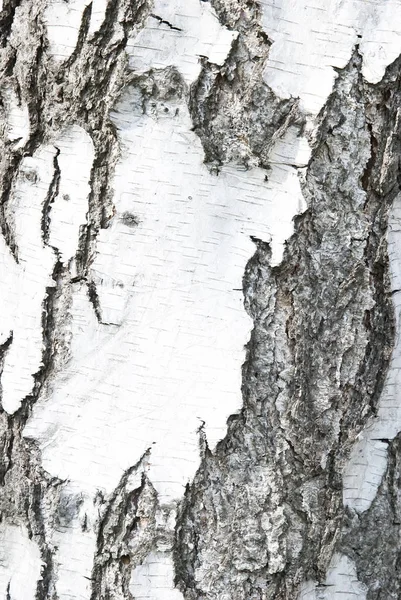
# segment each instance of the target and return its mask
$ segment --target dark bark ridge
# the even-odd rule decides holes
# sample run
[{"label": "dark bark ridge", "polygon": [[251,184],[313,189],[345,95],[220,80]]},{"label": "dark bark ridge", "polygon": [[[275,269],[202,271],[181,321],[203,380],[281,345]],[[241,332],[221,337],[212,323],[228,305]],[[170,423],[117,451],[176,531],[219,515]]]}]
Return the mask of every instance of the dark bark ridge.
[{"label": "dark bark ridge", "polygon": [[263,80],[263,72],[266,64],[271,43],[261,25],[261,7],[255,2],[238,2],[229,11],[225,9],[222,2],[217,1],[213,3],[223,25],[236,32],[237,36],[230,53],[222,68],[201,58],[202,68],[201,73],[190,91],[189,106],[193,123],[193,129],[201,139],[205,154],[205,162],[218,172],[221,165],[228,162],[234,162],[250,167],[258,165],[264,167],[268,177],[269,167],[269,153],[276,140],[282,136],[290,125],[302,128],[304,121],[298,107],[298,100],[293,98],[286,100],[279,99]]},{"label": "dark bark ridge", "polygon": [[[342,551],[355,558],[360,581],[371,582],[361,571],[369,559],[359,560],[355,540],[364,538],[363,521],[354,523],[347,539],[353,540],[353,553],[342,540],[344,526],[348,523],[342,503],[342,473],[351,447],[370,416],[374,415],[388,368],[394,341],[394,320],[390,289],[386,236],[388,211],[399,189],[398,176],[396,117],[398,98],[399,60],[392,64],[380,86],[367,85],[361,75],[361,58],[356,51],[348,66],[339,73],[334,90],[320,116],[320,123],[303,188],[309,209],[296,219],[294,236],[289,240],[281,266],[270,269],[268,245],[257,241],[257,251],[249,263],[244,279],[245,306],[255,322],[243,371],[244,406],[240,415],[230,419],[227,435],[214,454],[207,451],[193,483],[189,487],[177,522],[175,556],[177,583],[186,598],[293,599],[303,581],[310,579],[322,582],[334,551]],[[390,566],[382,553],[381,572],[374,575],[387,590],[396,587],[396,562]],[[384,156],[389,136],[393,136],[394,153],[390,165]],[[369,598],[399,597],[382,595],[377,585],[369,590]],[[364,543],[375,538],[372,530]],[[355,537],[353,528],[362,533]]]}]

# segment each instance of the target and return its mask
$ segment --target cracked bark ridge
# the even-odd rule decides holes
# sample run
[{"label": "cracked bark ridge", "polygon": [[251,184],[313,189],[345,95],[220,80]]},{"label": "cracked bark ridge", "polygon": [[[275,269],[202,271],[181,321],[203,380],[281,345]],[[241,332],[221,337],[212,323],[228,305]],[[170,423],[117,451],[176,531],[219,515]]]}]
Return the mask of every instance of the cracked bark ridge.
[{"label": "cracked bark ridge", "polygon": [[175,522],[176,512],[176,505],[160,505],[157,493],[145,472],[148,460],[152,457],[149,449],[135,465],[125,472],[119,484],[107,502],[102,498],[100,500],[103,505],[99,525],[92,577],[92,600],[100,598],[104,600],[134,598],[130,590],[132,570],[141,565],[152,551],[157,550],[164,552],[172,547],[174,540],[174,530],[171,524]]},{"label": "cracked bark ridge", "polygon": [[[389,363],[394,337],[394,322],[389,283],[386,230],[389,207],[397,189],[395,165],[383,165],[387,137],[393,133],[395,115],[383,101],[383,88],[366,85],[361,76],[361,58],[356,51],[348,66],[339,73],[335,88],[320,116],[320,124],[303,188],[309,209],[296,220],[295,233],[288,243],[283,262],[272,270],[269,266],[269,248],[259,241],[244,278],[245,305],[255,323],[243,372],[243,411],[230,419],[227,435],[214,454],[208,452],[186,494],[177,523],[175,553],[177,583],[187,599],[295,599],[300,583],[307,578],[323,581],[330,559],[340,540],[343,517],[341,474],[351,447],[370,415],[374,414]],[[372,153],[371,134],[378,140],[373,161],[369,162]]]},{"label": "cracked bark ridge", "polygon": [[[67,124],[77,123],[90,133],[95,149],[95,158],[91,175],[91,190],[87,225],[82,232],[77,257],[78,277],[72,278],[70,272],[57,261],[53,276],[55,287],[48,288],[43,307],[43,365],[35,377],[34,390],[15,414],[10,416],[2,408],[0,417],[1,476],[0,509],[4,522],[26,526],[29,537],[38,544],[43,564],[41,578],[36,589],[36,599],[55,598],[55,573],[53,561],[53,550],[49,537],[55,526],[60,497],[60,481],[50,478],[40,466],[40,456],[33,443],[22,438],[22,432],[42,387],[47,384],[56,362],[65,360],[69,350],[63,325],[74,280],[87,279],[89,265],[93,257],[97,232],[101,227],[105,227],[113,212],[109,181],[118,153],[116,139],[108,115],[124,82],[125,57],[124,50],[129,33],[136,27],[140,27],[150,9],[150,2],[142,1],[133,3],[128,0],[111,0],[108,4],[106,17],[102,26],[95,36],[88,38],[88,26],[91,4],[84,13],[77,46],[71,57],[61,65],[55,64],[49,53],[43,16],[46,1],[22,2],[11,0],[5,3],[0,19],[0,67],[2,86],[10,86],[18,92],[19,101],[28,105],[30,128],[28,139],[22,146],[2,135],[0,141],[1,153],[0,176],[1,185],[0,224],[3,235],[17,262],[18,252],[7,217],[7,202],[16,179],[23,156],[31,156],[42,142],[50,143]],[[54,167],[54,176],[44,208],[42,223],[43,241],[48,242],[48,217],[56,191],[59,172],[56,157]],[[1,349],[2,358],[12,343],[12,333]]]},{"label": "cracked bark ridge", "polygon": [[[360,514],[347,510],[344,520],[344,528],[339,546],[341,551],[346,554],[355,562],[358,579],[367,586],[367,600],[394,600],[400,597],[401,589],[399,575],[401,551],[400,535],[400,478],[401,442],[399,433],[393,440],[381,440],[388,445],[388,466],[377,494],[369,509]],[[388,69],[382,82],[376,86],[365,86],[365,93],[369,101],[367,112],[368,127],[370,132],[371,156],[366,168],[363,180],[367,194],[367,205],[371,211],[379,199],[383,206],[376,217],[379,228],[385,229],[385,208],[399,194],[400,184],[399,157],[400,147],[400,126],[398,116],[400,100],[400,59],[397,59]],[[385,300],[385,287],[376,286],[377,310]],[[384,261],[378,261],[373,276],[378,283],[383,276]],[[374,347],[372,343],[372,352],[378,350],[378,339]],[[382,319],[387,316],[383,310]]]},{"label": "cracked bark ridge", "polygon": [[138,464],[128,470],[123,476],[118,486],[106,504],[99,525],[96,553],[92,577],[92,600],[99,598],[106,600],[132,598],[129,588],[131,572],[132,568],[141,563],[151,550],[155,542],[156,532],[156,514],[158,503],[156,492],[144,473],[140,474],[140,468],[148,455],[144,455]]},{"label": "cracked bark ridge", "polygon": [[250,167],[258,165],[269,168],[268,155],[275,141],[280,138],[291,124],[303,126],[303,118],[298,109],[298,99],[280,100],[263,81],[263,74],[271,42],[260,25],[261,13],[261,6],[254,1],[246,2],[224,3],[219,0],[212,3],[222,23],[239,34],[234,42],[229,56],[222,67],[210,63],[206,58],[202,59],[202,71],[191,89],[189,106],[195,131],[202,141],[205,153],[205,161],[218,170],[220,165],[227,162],[240,163]]}]

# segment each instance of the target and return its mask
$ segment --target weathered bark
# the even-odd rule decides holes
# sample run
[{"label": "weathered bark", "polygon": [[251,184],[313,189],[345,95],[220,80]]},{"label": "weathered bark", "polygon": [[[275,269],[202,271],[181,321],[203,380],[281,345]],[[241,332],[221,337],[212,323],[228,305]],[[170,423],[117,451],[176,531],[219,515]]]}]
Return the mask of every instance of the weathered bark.
[{"label": "weathered bark", "polygon": [[399,43],[401,1],[362,3],[332,0],[324,6],[249,0],[5,0],[0,15],[1,128],[0,357],[2,403],[0,418],[0,595],[13,599],[59,599],[244,600],[361,598],[386,600],[400,598],[401,472],[398,316],[401,289],[400,172],[401,47]]}]

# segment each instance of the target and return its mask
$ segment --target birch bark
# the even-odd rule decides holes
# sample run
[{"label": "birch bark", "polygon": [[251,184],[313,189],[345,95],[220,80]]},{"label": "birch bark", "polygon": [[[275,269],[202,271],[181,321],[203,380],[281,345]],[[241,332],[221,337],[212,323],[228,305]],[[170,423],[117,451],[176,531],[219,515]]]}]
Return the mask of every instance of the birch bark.
[{"label": "birch bark", "polygon": [[401,514],[401,412],[399,322],[401,303],[400,172],[401,0],[329,0],[323,4],[309,0],[8,0],[0,1],[0,175],[1,181],[0,234],[0,596],[11,600],[335,600],[339,599],[388,600],[400,598]]}]

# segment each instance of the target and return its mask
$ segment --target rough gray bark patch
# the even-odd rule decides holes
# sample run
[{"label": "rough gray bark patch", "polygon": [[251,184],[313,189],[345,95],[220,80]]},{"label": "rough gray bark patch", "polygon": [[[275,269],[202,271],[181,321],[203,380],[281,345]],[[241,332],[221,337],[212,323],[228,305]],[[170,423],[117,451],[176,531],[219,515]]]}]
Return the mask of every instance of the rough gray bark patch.
[{"label": "rough gray bark patch", "polygon": [[176,559],[177,581],[187,598],[295,598],[299,584],[308,578],[323,581],[332,553],[339,549],[344,518],[341,474],[351,447],[370,415],[374,414],[389,363],[394,337],[393,311],[390,294],[386,240],[387,214],[398,187],[395,165],[382,165],[388,136],[394,132],[397,100],[387,90],[399,65],[394,65],[378,88],[365,85],[360,74],[361,60],[357,51],[346,69],[340,72],[334,90],[320,117],[321,121],[303,188],[309,210],[297,219],[296,230],[288,245],[283,263],[275,269],[269,267],[269,247],[255,239],[257,249],[244,278],[245,303],[255,322],[243,375],[244,409],[230,420],[227,436],[213,455],[208,451],[186,496],[177,525]]}]

